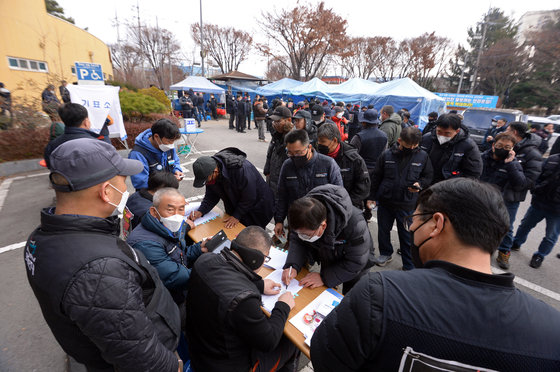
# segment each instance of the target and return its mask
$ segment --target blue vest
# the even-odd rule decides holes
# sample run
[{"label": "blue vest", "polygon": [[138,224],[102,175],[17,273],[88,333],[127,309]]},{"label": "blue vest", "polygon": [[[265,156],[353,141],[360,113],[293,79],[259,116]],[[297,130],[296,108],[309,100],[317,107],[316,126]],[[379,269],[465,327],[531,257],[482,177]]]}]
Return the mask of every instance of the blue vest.
[{"label": "blue vest", "polygon": [[378,158],[383,152],[387,146],[387,136],[380,130],[376,127],[372,127],[370,128],[363,128],[360,132],[355,135],[361,139],[361,148],[359,152],[360,155],[364,160],[368,169],[374,169]]}]

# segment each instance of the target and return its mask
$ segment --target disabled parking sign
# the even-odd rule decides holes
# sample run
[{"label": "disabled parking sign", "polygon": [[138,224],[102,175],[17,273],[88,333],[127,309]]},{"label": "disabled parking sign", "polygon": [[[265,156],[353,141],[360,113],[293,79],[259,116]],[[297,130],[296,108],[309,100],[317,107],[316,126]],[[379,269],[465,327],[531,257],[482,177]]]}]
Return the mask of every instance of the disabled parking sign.
[{"label": "disabled parking sign", "polygon": [[89,63],[79,62],[75,62],[76,73],[79,85],[104,85],[104,80],[103,75],[102,68],[101,64]]}]

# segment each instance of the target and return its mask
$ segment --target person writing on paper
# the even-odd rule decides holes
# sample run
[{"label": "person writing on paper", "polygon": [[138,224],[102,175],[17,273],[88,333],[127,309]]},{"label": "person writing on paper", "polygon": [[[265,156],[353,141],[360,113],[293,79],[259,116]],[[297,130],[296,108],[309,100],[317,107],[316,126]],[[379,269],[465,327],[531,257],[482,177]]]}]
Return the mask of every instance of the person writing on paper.
[{"label": "person writing on paper", "polygon": [[343,283],[343,294],[346,294],[374,263],[373,258],[373,242],[367,224],[360,210],[353,205],[349,195],[344,187],[333,185],[323,185],[313,189],[304,197],[293,202],[288,212],[288,221],[290,230],[289,239],[289,250],[282,277],[283,284],[288,284],[308,262],[316,262],[321,264],[321,273],[313,272],[309,273],[300,282],[301,286],[315,288],[324,285],[328,287],[335,287]]},{"label": "person writing on paper", "polygon": [[183,174],[179,159],[173,143],[180,138],[179,127],[168,119],[160,119],[153,124],[151,128],[144,131],[136,137],[135,144],[128,156],[129,159],[135,159],[141,161],[144,165],[144,170],[139,174],[131,177],[131,181],[136,190],[148,187],[148,178],[151,173],[159,171],[166,171],[172,173],[179,181],[183,179]]},{"label": "person writing on paper", "polygon": [[153,195],[153,204],[142,219],[140,224],[134,228],[127,239],[127,243],[144,254],[148,260],[156,269],[161,279],[171,294],[174,300],[184,315],[184,303],[186,296],[186,289],[191,272],[191,267],[200,255],[208,250],[204,247],[205,242],[200,242],[189,246],[186,242],[186,233],[194,226],[193,222],[184,219],[186,201],[180,191],[170,186],[159,190]]},{"label": "person writing on paper", "polygon": [[246,154],[237,148],[230,147],[220,151],[212,156],[202,156],[193,163],[193,170],[195,177],[193,186],[198,188],[206,186],[205,195],[198,210],[191,213],[189,217],[193,221],[209,212],[221,199],[224,203],[225,211],[229,216],[223,219],[226,228],[232,228],[240,222],[246,226],[256,225],[264,228],[269,222],[273,216],[274,202],[273,193],[253,164],[246,159]]},{"label": "person writing on paper", "polygon": [[[368,273],[324,320],[315,331],[311,344],[311,358],[315,372],[336,371],[398,371],[404,357],[408,362],[418,353],[424,354],[423,361],[430,357],[439,358],[439,368],[428,368],[424,370],[515,371],[560,371],[560,313],[554,308],[516,288],[513,273],[492,274],[491,257],[509,229],[509,214],[500,193],[493,185],[466,178],[456,178],[440,182],[420,193],[414,213],[408,218],[407,227],[412,237],[412,255],[416,269],[409,271],[392,270]],[[457,363],[469,364],[471,368],[459,369]]]},{"label": "person writing on paper", "polygon": [[268,256],[272,241],[267,232],[259,226],[250,226],[243,229],[231,244],[231,249],[225,248],[218,254],[207,254],[200,257],[195,263],[188,285],[186,329],[192,366],[195,371],[215,372],[232,371],[251,371],[255,372],[276,370],[297,371],[299,353],[291,342],[282,335],[290,311],[295,305],[292,292],[285,292],[279,298],[268,318],[261,309],[261,294],[274,295],[280,292],[281,284],[267,279],[263,279],[257,274]]}]

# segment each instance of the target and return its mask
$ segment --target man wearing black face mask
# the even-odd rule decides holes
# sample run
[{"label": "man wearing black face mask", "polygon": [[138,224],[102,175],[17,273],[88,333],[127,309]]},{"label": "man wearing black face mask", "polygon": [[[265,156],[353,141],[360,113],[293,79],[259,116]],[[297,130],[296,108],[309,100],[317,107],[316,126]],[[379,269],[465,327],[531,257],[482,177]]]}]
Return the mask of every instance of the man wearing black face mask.
[{"label": "man wearing black face mask", "polygon": [[314,333],[311,345],[311,358],[315,372],[359,370],[393,371],[420,359],[429,366],[437,358],[437,367],[428,370],[458,370],[458,365],[469,365],[468,370],[532,371],[559,370],[560,330],[560,312],[514,287],[514,275],[508,273],[497,275],[492,274],[491,256],[508,230],[509,224],[508,212],[499,193],[493,186],[468,178],[445,180],[420,193],[416,209],[407,220],[406,228],[413,234],[415,264],[424,268],[410,271],[369,272],[321,323]]},{"label": "man wearing black face mask", "polygon": [[196,262],[191,274],[187,298],[187,335],[193,368],[197,371],[213,372],[232,371],[296,371],[298,356],[295,347],[287,338],[283,337],[283,331],[290,311],[295,305],[292,293],[286,292],[280,296],[268,319],[261,309],[261,294],[271,295],[280,293],[281,284],[268,279],[262,279],[257,273],[268,256],[272,241],[264,229],[253,225],[242,230],[231,245],[231,250],[226,248],[218,254],[207,254],[200,257]]},{"label": "man wearing black face mask", "polygon": [[344,187],[348,192],[354,206],[361,210],[363,207],[363,202],[369,194],[370,190],[370,177],[364,160],[353,146],[341,141],[340,133],[335,124],[326,123],[318,129],[318,151],[322,154],[326,155],[334,159],[339,166],[343,182]]},{"label": "man wearing black face mask", "polygon": [[283,223],[288,213],[289,205],[294,201],[304,196],[315,187],[327,184],[331,184],[343,186],[343,183],[339,167],[333,159],[325,155],[316,152],[310,144],[308,135],[305,130],[293,130],[285,136],[286,151],[289,158],[283,164],[280,173],[276,203],[276,211],[274,216],[275,224],[275,234],[278,238],[284,235]]},{"label": "man wearing black face mask", "polygon": [[[410,247],[412,242],[409,234],[404,227],[406,218],[414,209],[419,191],[430,185],[433,174],[431,162],[427,153],[418,147],[422,137],[420,130],[414,127],[405,127],[401,132],[396,144],[382,154],[378,160],[372,178],[372,196],[377,200],[378,208],[377,212],[378,232],[378,241],[381,255],[375,258],[377,266],[384,266],[392,260],[393,248],[390,235],[394,221],[396,220],[403,266],[403,270],[410,270],[414,268],[411,258]],[[368,204],[375,206],[375,200],[369,200]]]}]

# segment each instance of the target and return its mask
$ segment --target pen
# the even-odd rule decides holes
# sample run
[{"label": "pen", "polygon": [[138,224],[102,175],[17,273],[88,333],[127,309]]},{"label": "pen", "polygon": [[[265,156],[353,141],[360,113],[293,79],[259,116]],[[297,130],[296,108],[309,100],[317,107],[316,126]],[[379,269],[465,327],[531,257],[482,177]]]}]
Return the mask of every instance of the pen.
[{"label": "pen", "polygon": [[[291,276],[292,266],[290,266],[289,271],[289,278],[291,281]],[[285,284],[286,290],[288,289],[288,284]]]}]

